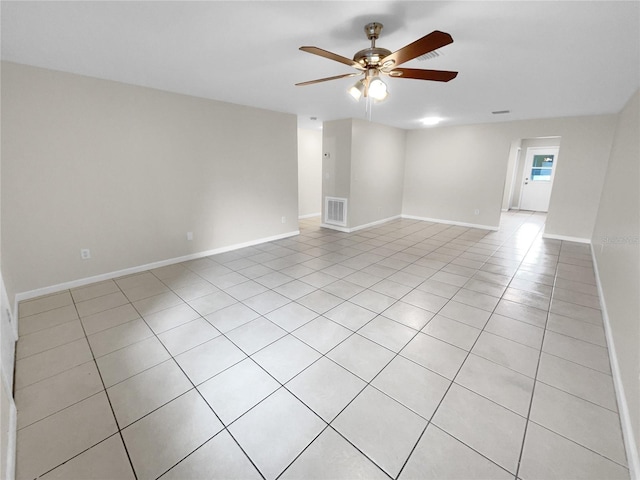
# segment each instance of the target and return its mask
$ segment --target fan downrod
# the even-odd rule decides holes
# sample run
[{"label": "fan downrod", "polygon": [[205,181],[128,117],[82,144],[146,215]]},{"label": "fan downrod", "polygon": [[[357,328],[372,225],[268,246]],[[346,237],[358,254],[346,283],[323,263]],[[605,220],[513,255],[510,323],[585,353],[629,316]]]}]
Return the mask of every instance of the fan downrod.
[{"label": "fan downrod", "polygon": [[383,24],[376,22],[372,22],[365,25],[364,30],[368,38],[371,42],[371,47],[362,50],[356,53],[353,58],[354,61],[367,68],[376,68],[380,65],[380,60],[391,54],[391,51],[383,48],[379,48],[375,46],[375,42],[378,38],[383,27]]}]

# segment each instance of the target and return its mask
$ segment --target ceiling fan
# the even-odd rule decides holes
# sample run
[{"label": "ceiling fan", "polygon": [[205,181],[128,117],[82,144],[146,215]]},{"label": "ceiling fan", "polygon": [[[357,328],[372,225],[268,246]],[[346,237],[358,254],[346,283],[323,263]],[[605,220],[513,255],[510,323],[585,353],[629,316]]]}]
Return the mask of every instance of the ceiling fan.
[{"label": "ceiling fan", "polygon": [[447,82],[455,78],[459,72],[436,70],[429,70],[397,67],[413,59],[454,42],[450,34],[436,30],[414,42],[403,47],[393,53],[385,48],[376,47],[375,43],[378,38],[383,27],[381,23],[373,22],[365,25],[364,30],[368,38],[371,42],[371,46],[356,53],[352,59],[312,46],[305,46],[299,47],[302,51],[321,56],[355,68],[358,72],[345,74],[298,83],[295,86],[304,86],[332,80],[362,75],[364,77],[349,89],[349,93],[357,100],[362,96],[372,98],[376,100],[384,100],[388,93],[386,85],[381,79],[381,75],[387,75],[391,77]]}]

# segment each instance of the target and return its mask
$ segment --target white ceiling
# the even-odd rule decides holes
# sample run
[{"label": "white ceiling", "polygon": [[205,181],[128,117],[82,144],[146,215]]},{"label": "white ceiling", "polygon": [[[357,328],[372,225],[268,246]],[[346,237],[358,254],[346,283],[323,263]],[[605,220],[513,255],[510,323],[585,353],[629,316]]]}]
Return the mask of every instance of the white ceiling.
[{"label": "white ceiling", "polygon": [[[455,42],[441,49],[442,56],[433,60],[408,62],[404,67],[460,71],[458,77],[449,83],[389,78],[389,99],[374,106],[372,121],[404,128],[423,128],[419,120],[427,116],[443,116],[445,125],[618,112],[640,84],[640,2],[540,1],[533,2],[333,1],[259,1],[203,2],[117,1],[111,2],[1,1],[2,59],[154,88],[296,114],[302,127],[320,126],[322,121],[350,117],[365,118],[364,102],[356,103],[344,92],[355,80],[350,78],[297,88],[294,83],[353,71],[347,66],[297,50],[300,45],[314,45],[347,57],[370,45],[362,29],[371,20],[385,24],[377,45],[394,51],[436,29],[451,33]],[[494,110],[511,110],[508,115],[491,115]]]}]

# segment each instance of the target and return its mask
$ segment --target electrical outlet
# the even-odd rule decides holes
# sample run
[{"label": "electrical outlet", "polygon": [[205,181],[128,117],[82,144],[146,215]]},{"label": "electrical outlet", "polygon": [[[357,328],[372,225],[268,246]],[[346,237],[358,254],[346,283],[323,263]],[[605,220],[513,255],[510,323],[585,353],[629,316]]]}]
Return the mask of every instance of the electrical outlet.
[{"label": "electrical outlet", "polygon": [[81,259],[85,260],[91,258],[91,254],[89,249],[81,249],[80,253],[81,255]]},{"label": "electrical outlet", "polygon": [[286,218],[287,217],[283,216],[281,218],[281,223],[284,224],[286,223]]},{"label": "electrical outlet", "polygon": [[479,209],[475,209],[474,213],[475,215],[479,215],[480,214],[480,210]]},{"label": "electrical outlet", "polygon": [[188,241],[194,240],[193,239],[193,232],[187,232],[186,237]]}]

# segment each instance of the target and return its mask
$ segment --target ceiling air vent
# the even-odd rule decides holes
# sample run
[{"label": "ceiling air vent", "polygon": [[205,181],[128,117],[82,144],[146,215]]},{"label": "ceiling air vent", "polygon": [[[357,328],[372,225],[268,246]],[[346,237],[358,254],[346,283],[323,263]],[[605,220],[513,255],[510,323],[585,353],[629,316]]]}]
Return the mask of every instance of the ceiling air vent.
[{"label": "ceiling air vent", "polygon": [[425,61],[433,59],[444,55],[438,50],[435,50],[422,55],[421,55],[417,57],[417,60],[421,61]]}]

